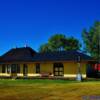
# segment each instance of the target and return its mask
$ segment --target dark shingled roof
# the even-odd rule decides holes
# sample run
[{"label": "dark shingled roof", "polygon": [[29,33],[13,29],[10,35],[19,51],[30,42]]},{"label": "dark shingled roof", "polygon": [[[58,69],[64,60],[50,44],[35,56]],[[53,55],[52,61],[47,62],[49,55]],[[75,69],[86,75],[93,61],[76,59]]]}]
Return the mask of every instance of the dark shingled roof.
[{"label": "dark shingled roof", "polygon": [[79,55],[82,61],[90,61],[94,59],[89,56],[80,52],[76,51],[61,51],[59,52],[53,52],[39,53],[35,54],[33,58],[33,61],[37,62],[40,61],[40,62],[45,61],[77,61]]},{"label": "dark shingled roof", "polygon": [[5,61],[7,62],[12,61],[28,61],[32,60],[33,56],[36,54],[36,50],[35,52],[32,48],[28,47],[25,47],[21,48],[15,48],[8,51],[8,52],[1,56],[1,58],[0,58],[2,62],[6,62]]},{"label": "dark shingled roof", "polygon": [[37,62],[52,61],[77,61],[78,56],[82,57],[81,58],[81,60],[85,61],[89,61],[94,60],[89,56],[87,55],[77,51],[64,51],[56,52],[52,52],[38,53],[31,48],[29,47],[24,47],[22,48],[17,48],[9,50],[8,52],[1,56],[0,60],[1,64],[3,62],[14,62],[12,61],[17,62],[21,62],[19,61],[24,62],[24,61],[27,62]]}]

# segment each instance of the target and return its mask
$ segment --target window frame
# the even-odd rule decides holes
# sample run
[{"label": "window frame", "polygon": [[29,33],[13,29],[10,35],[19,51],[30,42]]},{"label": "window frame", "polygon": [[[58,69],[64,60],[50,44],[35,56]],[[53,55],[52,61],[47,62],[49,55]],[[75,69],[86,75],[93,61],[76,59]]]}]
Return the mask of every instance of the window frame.
[{"label": "window frame", "polygon": [[27,64],[23,64],[23,75],[26,76],[28,75],[28,65]]},{"label": "window frame", "polygon": [[2,66],[2,73],[6,73],[6,65],[4,63]]},{"label": "window frame", "polygon": [[[64,74],[64,67],[63,63],[54,63],[53,72],[55,77],[56,76],[63,76]],[[62,74],[63,75],[60,74],[61,72]],[[56,73],[57,73],[57,74],[56,75]]]},{"label": "window frame", "polygon": [[10,74],[11,70],[11,65],[9,64],[6,65],[7,70],[7,74]]}]

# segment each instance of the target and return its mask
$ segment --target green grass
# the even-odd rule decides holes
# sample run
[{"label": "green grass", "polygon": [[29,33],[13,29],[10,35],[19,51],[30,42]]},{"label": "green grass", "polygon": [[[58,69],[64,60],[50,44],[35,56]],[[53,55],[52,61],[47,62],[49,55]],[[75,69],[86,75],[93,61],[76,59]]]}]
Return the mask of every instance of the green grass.
[{"label": "green grass", "polygon": [[39,79],[31,80],[10,80],[12,79],[7,80],[3,79],[5,80],[0,80],[0,100],[82,100],[82,96],[89,96],[100,95],[100,81],[88,81],[80,82],[69,80],[46,80],[48,79],[43,80]]}]

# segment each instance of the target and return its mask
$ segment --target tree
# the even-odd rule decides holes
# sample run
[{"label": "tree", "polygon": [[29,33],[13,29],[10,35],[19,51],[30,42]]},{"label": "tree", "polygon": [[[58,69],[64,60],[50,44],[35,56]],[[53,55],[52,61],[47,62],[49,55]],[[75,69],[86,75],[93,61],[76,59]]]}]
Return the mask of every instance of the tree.
[{"label": "tree", "polygon": [[98,59],[100,62],[100,21],[96,21],[92,27],[87,31],[86,29],[83,30],[82,35],[85,46],[85,50],[89,53],[90,53],[90,55],[96,59]]},{"label": "tree", "polygon": [[51,36],[48,41],[48,43],[50,46],[53,52],[54,51],[59,51],[64,50],[64,45],[65,47],[64,41],[66,41],[66,36],[62,34],[56,34],[52,36]]},{"label": "tree", "polygon": [[71,38],[67,38],[65,42],[65,48],[64,46],[65,50],[80,50],[81,45],[78,40],[73,37],[69,37]]},{"label": "tree", "polygon": [[39,49],[40,52],[47,52],[51,51],[50,47],[48,43],[44,44],[42,44]]},{"label": "tree", "polygon": [[39,50],[40,52],[44,52],[57,51],[70,50],[79,50],[81,46],[78,40],[73,37],[71,37],[67,38],[65,35],[61,34],[56,34],[52,36],[49,38],[49,39],[47,44],[44,44],[40,46]]}]

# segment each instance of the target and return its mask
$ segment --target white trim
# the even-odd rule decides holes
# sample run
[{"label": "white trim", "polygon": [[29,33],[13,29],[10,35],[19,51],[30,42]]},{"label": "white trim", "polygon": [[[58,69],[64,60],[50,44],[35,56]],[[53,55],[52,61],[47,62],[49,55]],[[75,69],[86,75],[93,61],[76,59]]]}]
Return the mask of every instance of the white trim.
[{"label": "white trim", "polygon": [[[76,78],[76,74],[64,74],[64,77],[67,78]],[[41,76],[41,74],[27,74],[28,78],[29,77],[35,76],[33,77],[37,76]],[[11,76],[11,74],[4,73],[0,73],[0,76]],[[21,73],[18,73],[17,76],[21,77],[25,76]],[[82,77],[85,78],[86,78],[86,74],[82,74]],[[55,75],[51,74],[53,75],[49,75],[53,77]]]},{"label": "white trim", "polygon": [[23,74],[17,73],[17,76],[23,76]]},{"label": "white trim", "polygon": [[[64,74],[64,77],[69,78],[76,78],[76,74]],[[86,78],[86,74],[82,74],[82,77],[85,78]]]},{"label": "white trim", "polygon": [[11,74],[4,73],[0,73],[0,76],[11,76]]},{"label": "white trim", "polygon": [[40,76],[40,74],[26,74],[29,76]]}]

